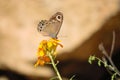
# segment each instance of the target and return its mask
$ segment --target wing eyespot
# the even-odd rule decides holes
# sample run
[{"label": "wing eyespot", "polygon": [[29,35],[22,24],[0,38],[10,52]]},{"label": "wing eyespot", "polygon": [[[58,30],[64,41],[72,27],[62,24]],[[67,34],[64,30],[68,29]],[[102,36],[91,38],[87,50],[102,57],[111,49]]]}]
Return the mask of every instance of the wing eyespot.
[{"label": "wing eyespot", "polygon": [[56,18],[58,21],[61,21],[62,17],[61,15],[57,15]]}]

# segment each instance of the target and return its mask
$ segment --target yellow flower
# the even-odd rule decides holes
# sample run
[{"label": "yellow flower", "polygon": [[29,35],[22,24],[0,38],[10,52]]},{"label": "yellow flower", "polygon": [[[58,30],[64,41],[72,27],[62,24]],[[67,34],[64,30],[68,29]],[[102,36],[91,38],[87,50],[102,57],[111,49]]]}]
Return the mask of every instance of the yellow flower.
[{"label": "yellow flower", "polygon": [[57,46],[60,45],[62,48],[63,46],[59,43],[60,41],[56,39],[51,39],[47,42],[48,50],[53,51],[51,50],[56,51]]},{"label": "yellow flower", "polygon": [[35,67],[37,67],[39,65],[43,65],[50,62],[50,58],[49,58],[48,54],[52,54],[53,57],[57,56],[56,55],[56,49],[58,45],[62,47],[64,46],[58,42],[60,42],[60,41],[56,39],[49,39],[51,40],[46,41],[48,40],[43,40],[40,44],[38,48],[37,54],[38,58],[37,63],[36,61]]},{"label": "yellow flower", "polygon": [[39,64],[40,65],[42,66],[46,63],[49,63],[50,62],[50,58],[48,56],[44,56],[42,57],[38,57],[38,59],[35,65],[36,68]]},{"label": "yellow flower", "polygon": [[37,56],[41,56],[41,57],[45,55],[45,54],[44,50],[39,48],[39,51],[37,52]]}]

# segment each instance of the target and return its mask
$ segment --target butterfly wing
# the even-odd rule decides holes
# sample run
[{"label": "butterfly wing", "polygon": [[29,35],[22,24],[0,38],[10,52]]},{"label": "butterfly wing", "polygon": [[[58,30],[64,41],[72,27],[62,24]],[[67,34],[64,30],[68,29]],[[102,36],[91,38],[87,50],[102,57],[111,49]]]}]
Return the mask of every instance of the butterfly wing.
[{"label": "butterfly wing", "polygon": [[57,22],[52,22],[44,29],[46,33],[47,32],[49,35],[49,36],[53,38],[57,38],[58,33],[61,27],[60,23],[56,21]]},{"label": "butterfly wing", "polygon": [[49,33],[48,32],[47,27],[49,23],[49,21],[47,20],[41,20],[39,23],[37,28],[38,32],[39,32],[45,36],[48,36]]},{"label": "butterfly wing", "polygon": [[57,37],[57,36],[60,30],[63,20],[63,14],[61,12],[57,12],[56,14],[52,16],[49,20],[52,24],[53,23],[52,25],[51,23],[51,26],[53,30],[53,34],[50,35],[50,36],[58,38]]},{"label": "butterfly wing", "polygon": [[50,21],[44,20],[42,20],[38,25],[38,31],[40,31],[43,35],[52,37],[53,38],[57,38],[57,36],[60,30],[63,20],[63,14],[59,12],[58,12],[52,16],[49,20]]}]

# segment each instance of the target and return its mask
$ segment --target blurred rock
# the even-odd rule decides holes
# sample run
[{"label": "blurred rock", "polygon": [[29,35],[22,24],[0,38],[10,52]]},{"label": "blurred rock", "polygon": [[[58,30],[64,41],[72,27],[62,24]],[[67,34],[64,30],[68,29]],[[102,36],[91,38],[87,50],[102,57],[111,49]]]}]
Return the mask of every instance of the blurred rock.
[{"label": "blurred rock", "polygon": [[[83,61],[88,59],[89,56],[93,54],[99,56],[101,56],[102,55],[98,47],[100,43],[104,43],[103,44],[108,53],[110,52],[113,38],[113,31],[115,31],[115,44],[114,51],[118,51],[120,48],[120,12],[117,12],[119,13],[115,13],[117,14],[111,17],[107,20],[106,21],[101,27],[101,29],[100,29],[96,32],[88,39],[83,43],[81,43],[83,44],[76,47],[78,48],[76,48],[72,51],[65,54],[64,55],[63,57],[62,55],[58,57],[61,59],[62,60],[67,59],[65,60],[70,59],[83,60]],[[69,55],[69,56],[67,55],[68,53]]]},{"label": "blurred rock", "polygon": [[[72,1],[64,0],[66,1],[60,0],[32,0],[34,1],[26,0],[21,0],[23,1],[15,0],[0,0],[0,56],[0,69],[8,70],[12,70],[21,74],[28,76],[45,77],[49,77],[54,75],[54,73],[50,68],[46,67],[34,68],[34,62],[37,60],[36,53],[37,48],[40,41],[46,38],[39,33],[37,32],[36,27],[40,20],[45,19],[49,19],[49,17],[58,11],[62,11],[64,15],[64,19],[62,27],[60,32],[58,36],[64,46],[64,48],[63,49],[59,49],[59,53],[60,53],[59,59],[64,60],[69,59],[86,60],[91,53],[96,53],[98,44],[102,41],[106,44],[108,44],[107,47],[111,47],[108,45],[110,45],[112,38],[112,30],[116,30],[116,38],[119,38],[120,29],[119,25],[120,25],[119,19],[120,1],[118,0],[70,0]],[[119,16],[117,17],[113,18],[115,17],[113,16]],[[120,39],[117,39],[118,42]],[[107,43],[104,42],[109,42]]]}]

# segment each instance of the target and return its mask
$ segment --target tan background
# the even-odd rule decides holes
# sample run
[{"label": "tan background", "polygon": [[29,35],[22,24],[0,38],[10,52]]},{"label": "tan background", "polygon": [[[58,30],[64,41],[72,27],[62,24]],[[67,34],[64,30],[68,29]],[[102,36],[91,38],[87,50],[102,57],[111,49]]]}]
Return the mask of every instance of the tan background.
[{"label": "tan background", "polygon": [[[97,47],[100,42],[99,40],[105,38],[106,38],[105,40],[111,41],[112,37],[112,30],[117,30],[118,37],[119,39],[120,29],[120,22],[119,17],[115,17],[115,21],[112,21],[113,24],[110,29],[108,24],[111,24],[111,22],[107,24],[107,21],[111,20],[113,16],[119,15],[120,5],[120,1],[118,0],[0,0],[0,68],[3,69],[9,69],[19,73],[22,74],[29,76],[36,76],[49,77],[53,75],[53,71],[51,69],[44,67],[39,68],[35,69],[33,65],[37,58],[36,55],[36,51],[40,41],[47,38],[38,33],[36,28],[40,20],[45,19],[49,19],[52,15],[58,11],[62,12],[64,16],[64,20],[60,32],[58,36],[64,46],[64,48],[59,48],[58,53],[63,55],[59,55],[58,58],[62,60],[74,58],[75,59],[82,60],[86,60],[87,62],[87,59],[91,53],[95,52]],[[98,41],[97,44],[93,42]],[[107,38],[108,35],[110,35],[111,36]],[[116,25],[118,26],[114,26],[114,24]],[[116,22],[118,23],[113,23]],[[105,31],[104,29],[105,26]]]}]

